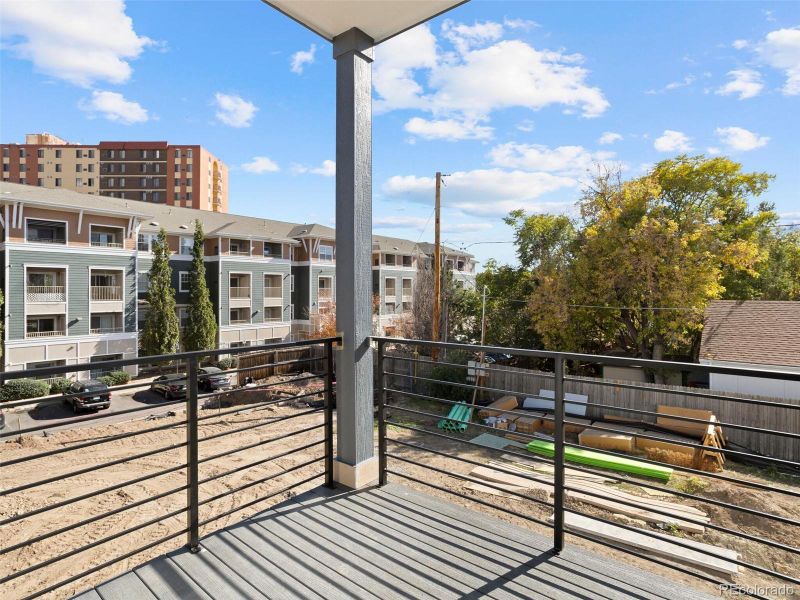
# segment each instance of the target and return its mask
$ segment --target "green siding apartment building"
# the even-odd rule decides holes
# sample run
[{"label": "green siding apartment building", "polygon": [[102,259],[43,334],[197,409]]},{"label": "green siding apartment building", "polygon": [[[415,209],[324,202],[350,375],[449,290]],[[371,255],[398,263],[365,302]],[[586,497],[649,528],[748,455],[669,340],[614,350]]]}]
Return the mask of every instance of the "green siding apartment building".
[{"label": "green siding apartment building", "polygon": [[[319,318],[334,309],[336,292],[336,246],[334,229],[317,224],[299,224],[10,183],[0,183],[0,257],[5,271],[0,283],[4,294],[3,369],[8,370],[97,362],[98,368],[79,376],[102,375],[102,361],[137,356],[138,334],[147,313],[146,293],[153,240],[161,227],[167,231],[178,316],[184,320],[188,301],[188,277],[195,219],[204,224],[207,280],[217,316],[219,348],[238,347],[306,337],[319,327]],[[379,296],[377,321],[381,333],[391,333],[397,320],[411,311],[415,278],[420,261],[430,261],[431,248],[402,239],[373,236],[373,291]],[[449,248],[442,251],[457,279],[474,286],[475,262],[472,256]]]}]

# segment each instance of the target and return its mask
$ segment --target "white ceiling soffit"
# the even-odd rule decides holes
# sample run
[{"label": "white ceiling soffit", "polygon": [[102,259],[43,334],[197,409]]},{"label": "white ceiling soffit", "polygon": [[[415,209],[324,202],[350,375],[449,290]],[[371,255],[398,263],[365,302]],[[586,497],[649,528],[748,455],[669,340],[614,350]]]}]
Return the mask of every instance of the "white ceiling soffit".
[{"label": "white ceiling soffit", "polygon": [[466,2],[467,0],[261,0],[329,41],[338,35],[354,27],[358,28],[372,38],[377,44]]}]

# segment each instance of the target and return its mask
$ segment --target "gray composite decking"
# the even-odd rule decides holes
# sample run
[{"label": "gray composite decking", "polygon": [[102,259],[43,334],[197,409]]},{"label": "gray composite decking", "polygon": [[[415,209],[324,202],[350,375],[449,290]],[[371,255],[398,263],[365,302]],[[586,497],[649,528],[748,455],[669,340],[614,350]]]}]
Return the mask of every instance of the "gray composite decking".
[{"label": "gray composite decking", "polygon": [[664,578],[579,549],[568,548],[557,557],[550,554],[551,539],[477,512],[396,484],[357,492],[338,493],[322,488],[301,494],[249,519],[203,538],[201,552],[194,555],[183,549],[169,553],[75,597],[79,600],[265,599],[412,598],[485,598],[520,600],[532,598],[637,599],[712,598]]}]

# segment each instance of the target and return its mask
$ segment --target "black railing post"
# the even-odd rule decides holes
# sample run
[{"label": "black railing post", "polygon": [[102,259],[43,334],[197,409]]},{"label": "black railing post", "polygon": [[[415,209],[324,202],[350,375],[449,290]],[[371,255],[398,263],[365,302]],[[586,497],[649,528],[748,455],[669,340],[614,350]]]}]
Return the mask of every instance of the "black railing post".
[{"label": "black railing post", "polygon": [[333,383],[334,370],[333,351],[333,342],[328,340],[325,344],[326,371],[325,382],[324,418],[324,434],[325,438],[324,442],[325,454],[325,483],[326,487],[333,489],[335,485],[333,473],[333,462],[334,458],[333,453]]},{"label": "black railing post", "polygon": [[386,393],[385,389],[384,360],[384,341],[378,340],[378,359],[377,363],[378,373],[378,442],[379,468],[379,486],[385,485],[387,481],[386,464],[386,436],[385,407]]},{"label": "black railing post", "polygon": [[188,498],[187,507],[188,547],[191,552],[196,552],[200,551],[199,540],[199,494],[198,443],[198,359],[194,357],[189,357],[187,368],[187,494]]},{"label": "black railing post", "polygon": [[558,355],[555,359],[554,380],[554,552],[559,553],[563,550],[564,544],[564,487],[565,483],[564,448],[564,417],[565,413],[564,400],[564,359]]}]

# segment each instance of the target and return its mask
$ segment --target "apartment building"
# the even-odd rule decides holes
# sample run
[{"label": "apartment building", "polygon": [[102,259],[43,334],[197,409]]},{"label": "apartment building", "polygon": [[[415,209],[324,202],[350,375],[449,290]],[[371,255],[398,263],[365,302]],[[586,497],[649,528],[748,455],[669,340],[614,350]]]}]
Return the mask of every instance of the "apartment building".
[{"label": "apartment building", "polygon": [[2,144],[3,182],[20,183],[53,189],[65,189],[91,194],[219,212],[228,212],[228,169],[226,165],[200,145],[177,145],[162,141],[105,141],[92,145],[74,144],[48,133],[27,134],[25,144]]},{"label": "apartment building", "polygon": [[[4,296],[4,370],[98,362],[97,368],[81,376],[97,376],[103,373],[102,361],[137,356],[139,332],[146,318],[148,275],[152,262],[152,243],[162,227],[167,232],[178,317],[184,323],[188,309],[188,281],[195,220],[200,219],[204,226],[206,275],[218,324],[218,348],[237,347],[305,337],[317,329],[321,317],[334,309],[336,292],[336,249],[334,229],[318,224],[299,224],[91,194],[4,182],[0,184],[0,258],[5,268],[0,283]],[[374,235],[373,258],[373,288],[379,299],[378,322],[381,333],[392,329],[397,319],[411,312],[418,261],[430,259],[415,242]],[[457,252],[452,257],[457,268],[457,255],[465,259],[464,277],[475,271],[473,258]]]}]

